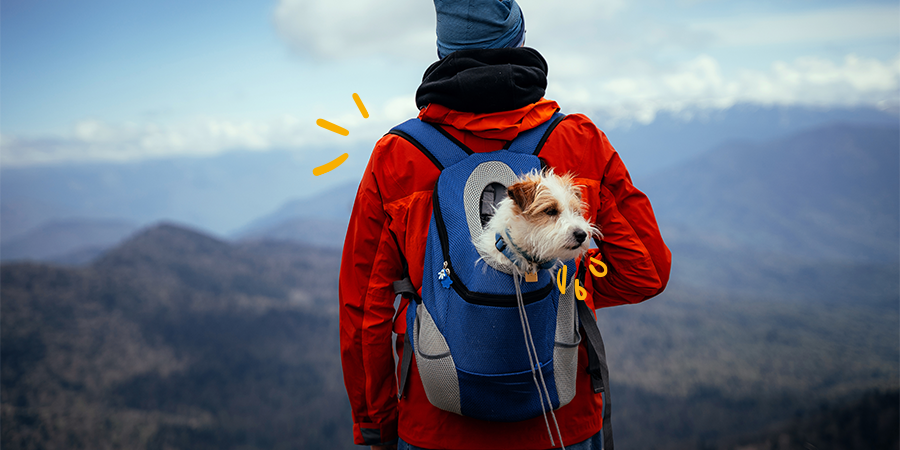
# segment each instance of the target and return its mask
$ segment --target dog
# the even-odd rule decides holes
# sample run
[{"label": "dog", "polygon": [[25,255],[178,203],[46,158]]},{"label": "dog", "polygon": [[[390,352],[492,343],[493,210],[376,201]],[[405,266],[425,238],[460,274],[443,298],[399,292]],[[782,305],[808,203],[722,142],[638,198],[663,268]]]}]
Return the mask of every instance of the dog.
[{"label": "dog", "polygon": [[493,216],[487,223],[482,234],[473,242],[485,263],[501,271],[526,276],[536,274],[538,270],[551,269],[560,261],[574,258],[586,252],[590,244],[590,237],[602,238],[600,230],[589,223],[583,216],[586,206],[582,199],[581,189],[573,183],[573,175],[555,175],[552,169],[544,172],[534,171],[523,176],[507,188],[507,197],[498,203]]}]

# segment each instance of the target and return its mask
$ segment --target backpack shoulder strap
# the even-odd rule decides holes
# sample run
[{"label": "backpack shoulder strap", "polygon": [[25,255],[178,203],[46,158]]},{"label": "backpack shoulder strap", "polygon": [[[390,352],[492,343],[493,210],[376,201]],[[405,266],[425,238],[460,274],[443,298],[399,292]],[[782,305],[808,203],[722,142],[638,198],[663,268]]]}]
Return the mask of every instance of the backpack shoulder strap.
[{"label": "backpack shoulder strap", "polygon": [[519,134],[516,138],[507,145],[506,150],[517,153],[538,155],[549,136],[555,128],[567,115],[557,112],[548,120],[536,127]]},{"label": "backpack shoulder strap", "polygon": [[611,422],[611,404],[607,361],[602,337],[590,309],[584,301],[577,300],[578,315],[587,338],[586,342],[589,364],[588,371],[591,377],[592,388],[594,393],[602,393],[603,414],[603,432],[604,450],[614,450]]},{"label": "backpack shoulder strap", "polygon": [[474,152],[439,126],[413,118],[396,126],[387,133],[400,136],[415,146],[432,161],[440,171],[460,161]]},{"label": "backpack shoulder strap", "polygon": [[[403,396],[412,360],[412,355],[413,349],[410,338],[413,330],[407,330],[404,339],[404,346],[402,355],[400,377],[398,381],[398,400]],[[407,313],[409,313],[409,308],[415,308],[417,304],[421,304],[422,300],[408,275],[402,280],[392,282],[395,294],[400,295],[409,300],[407,307]]]},{"label": "backpack shoulder strap", "polygon": [[[587,338],[585,343],[588,356],[588,369],[591,379],[592,390],[595,394],[602,393],[603,415],[603,450],[614,450],[614,446],[611,422],[611,404],[609,384],[609,375],[604,343],[592,311],[585,301],[576,300],[578,316],[583,331]],[[584,262],[582,262],[576,276],[584,286],[586,271]]]}]

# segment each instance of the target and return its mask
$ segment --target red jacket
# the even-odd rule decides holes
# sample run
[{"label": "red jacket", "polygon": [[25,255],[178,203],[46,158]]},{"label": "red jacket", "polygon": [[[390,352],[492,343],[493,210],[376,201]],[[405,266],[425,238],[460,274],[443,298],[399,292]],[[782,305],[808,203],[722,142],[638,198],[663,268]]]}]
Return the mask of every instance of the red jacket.
[{"label": "red jacket", "polygon": [[[360,185],[344,245],[340,276],[340,322],[343,374],[352,409],[355,443],[368,445],[392,441],[399,436],[408,443],[425,448],[478,449],[545,449],[551,447],[542,417],[518,423],[484,422],[440,410],[429,404],[413,362],[405,397],[397,401],[397,363],[392,348],[392,332],[399,334],[395,342],[400,355],[405,331],[405,310],[395,311],[392,282],[403,277],[403,260],[408,263],[409,276],[417,288],[421,287],[426,236],[432,212],[432,190],[440,172],[429,159],[403,138],[389,134],[380,139],[374,149]],[[566,117],[551,134],[539,155],[558,173],[573,172],[588,204],[586,216],[601,229],[604,237],[597,250],[608,267],[608,275],[601,279],[588,275],[589,305],[595,308],[640,302],[662,292],[668,280],[672,257],[659,232],[648,198],[633,186],[627,170],[606,137],[585,115],[573,114]],[[555,102],[543,99],[516,110],[481,114],[455,111],[434,103],[420,110],[419,118],[440,125],[475,152],[496,151],[521,132],[548,120],[559,108]],[[566,444],[585,440],[602,429],[602,394],[593,394],[586,370],[587,358],[583,345],[579,355],[579,371],[575,400],[555,412]]]}]

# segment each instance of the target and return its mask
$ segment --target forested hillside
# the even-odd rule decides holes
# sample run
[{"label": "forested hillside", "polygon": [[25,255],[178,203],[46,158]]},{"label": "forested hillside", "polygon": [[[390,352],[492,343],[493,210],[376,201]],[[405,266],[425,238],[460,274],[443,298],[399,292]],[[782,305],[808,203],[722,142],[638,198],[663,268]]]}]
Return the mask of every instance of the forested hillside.
[{"label": "forested hillside", "polygon": [[[68,268],[31,264],[2,265],[2,444],[8,448],[284,449],[293,448],[353,448],[349,412],[339,366],[336,289],[339,253],[283,242],[227,243],[178,226],[161,225],[140,233],[85,268]],[[873,388],[897,389],[896,308],[837,306],[810,310],[807,302],[787,299],[736,297],[693,289],[676,282],[667,293],[642,305],[599,311],[599,322],[607,342],[613,383],[615,431],[622,448],[660,449],[717,448],[743,436],[757,435],[819,408],[823,401],[839,404],[856,399]]]},{"label": "forested hillside", "polygon": [[285,243],[233,245],[167,224],[144,232],[90,266],[78,269],[26,264],[2,266],[2,443],[4,448],[97,449],[352,448],[346,434],[350,423],[339,367],[335,302],[338,259],[337,254]]},{"label": "forested hillside", "polygon": [[[598,310],[598,323],[606,341],[612,383],[613,425],[621,449],[688,449],[889,448],[897,442],[900,426],[884,398],[900,389],[900,252],[900,141],[896,127],[832,126],[764,143],[731,143],[657,175],[641,186],[652,200],[662,232],[673,253],[672,277],[665,293],[642,304]],[[337,287],[340,253],[332,244],[339,241],[353,194],[333,192],[331,197],[293,203],[247,229],[242,242],[229,242],[169,223],[145,229],[85,266],[69,267],[30,263],[3,264],[0,272],[2,343],[2,443],[10,448],[249,449],[352,448],[351,420],[340,370]],[[854,418],[859,414],[873,417],[878,426]]]}]

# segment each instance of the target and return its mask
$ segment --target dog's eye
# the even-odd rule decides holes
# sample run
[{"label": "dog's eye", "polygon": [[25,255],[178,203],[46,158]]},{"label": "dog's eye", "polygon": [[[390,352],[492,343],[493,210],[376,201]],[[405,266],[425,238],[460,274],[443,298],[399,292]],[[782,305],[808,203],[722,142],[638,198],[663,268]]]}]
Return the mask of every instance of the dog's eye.
[{"label": "dog's eye", "polygon": [[555,208],[549,208],[544,211],[545,213],[546,214],[550,216],[557,216],[558,214],[558,210]]}]

